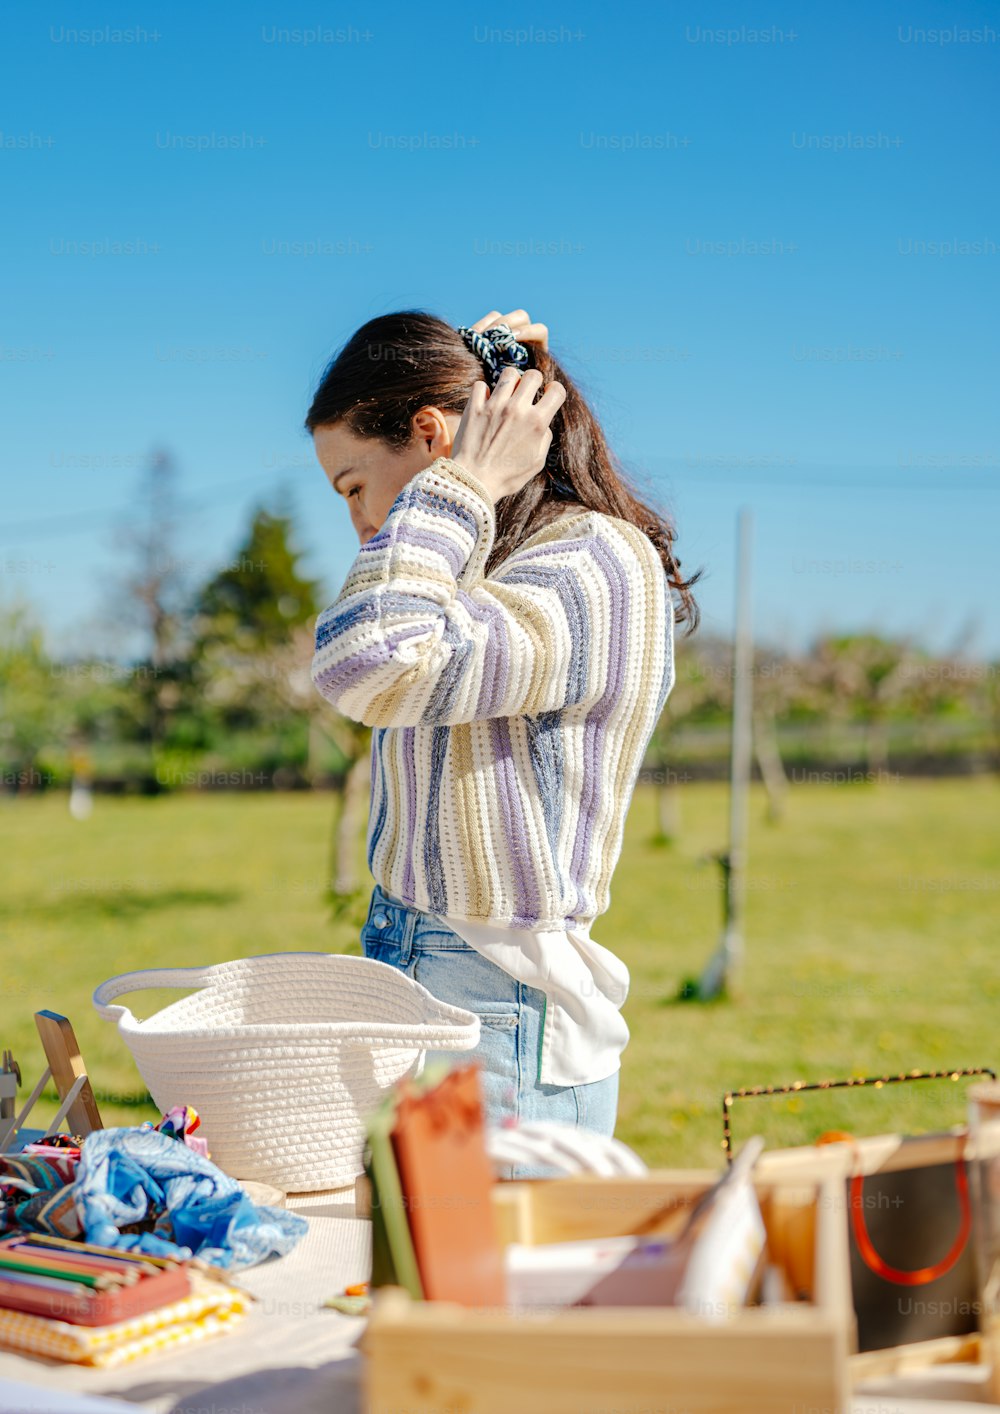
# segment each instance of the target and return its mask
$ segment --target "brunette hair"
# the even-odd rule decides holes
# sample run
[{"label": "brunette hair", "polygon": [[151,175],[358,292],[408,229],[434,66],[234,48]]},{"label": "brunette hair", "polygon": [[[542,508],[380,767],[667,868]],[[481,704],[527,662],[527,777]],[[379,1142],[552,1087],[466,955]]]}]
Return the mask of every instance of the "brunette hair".
[{"label": "brunette hair", "polygon": [[[358,329],[326,367],[304,422],[309,431],[342,420],[355,435],[377,438],[394,450],[403,450],[412,440],[411,417],[424,405],[459,414],[464,410],[474,383],[485,375],[482,362],[469,349],[455,327],[424,311],[412,310],[377,316]],[[486,574],[512,554],[523,540],[554,519],[563,505],[574,504],[626,520],[642,530],[658,550],[674,597],[676,617],[692,633],[700,614],[691,590],[701,571],[684,580],[673,548],[676,532],[671,519],[640,500],[607,445],[603,432],[576,385],[550,353],[528,344],[530,366],[541,371],[544,381],[558,380],[568,395],[551,423],[552,439],[544,468],[518,492],[496,501],[494,542],[485,569]]]}]

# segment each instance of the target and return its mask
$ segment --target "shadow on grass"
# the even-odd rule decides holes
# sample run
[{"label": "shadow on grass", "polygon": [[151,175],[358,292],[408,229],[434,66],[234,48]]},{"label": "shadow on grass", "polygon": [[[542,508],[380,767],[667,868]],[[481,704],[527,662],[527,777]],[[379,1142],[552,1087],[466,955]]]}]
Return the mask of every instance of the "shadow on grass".
[{"label": "shadow on grass", "polygon": [[33,902],[0,900],[0,918],[58,921],[73,918],[129,919],[164,910],[189,907],[223,907],[240,901],[242,894],[236,890],[190,889],[181,888],[144,891],[136,889],[89,889],[81,887],[60,889],[57,896]]},{"label": "shadow on grass", "polygon": [[686,980],[673,993],[664,993],[657,1001],[658,1007],[684,1007],[693,1010],[700,1009],[712,1009],[731,1005],[735,999],[730,993],[722,992],[712,997],[702,997],[697,990],[697,983]]}]

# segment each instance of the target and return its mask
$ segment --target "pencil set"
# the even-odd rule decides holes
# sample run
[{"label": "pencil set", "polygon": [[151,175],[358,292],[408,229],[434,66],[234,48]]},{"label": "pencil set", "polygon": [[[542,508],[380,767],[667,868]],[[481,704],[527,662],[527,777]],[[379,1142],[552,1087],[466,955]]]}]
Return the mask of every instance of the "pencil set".
[{"label": "pencil set", "polygon": [[188,1296],[192,1286],[184,1262],[171,1258],[153,1258],[42,1234],[24,1233],[0,1241],[0,1308],[45,1317],[77,1325],[104,1326],[136,1316]]}]

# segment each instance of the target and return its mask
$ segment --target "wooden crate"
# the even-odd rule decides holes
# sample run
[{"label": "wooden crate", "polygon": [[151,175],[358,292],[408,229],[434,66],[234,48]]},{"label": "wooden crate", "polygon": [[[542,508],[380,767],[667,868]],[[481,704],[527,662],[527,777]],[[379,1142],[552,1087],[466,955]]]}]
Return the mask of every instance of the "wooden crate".
[{"label": "wooden crate", "polygon": [[[927,1165],[955,1161],[962,1151],[962,1128],[958,1127],[950,1131],[906,1138],[898,1133],[868,1136],[849,1144],[798,1147],[763,1152],[754,1171],[762,1180],[782,1184],[799,1181],[834,1182],[837,1206],[846,1211],[844,1185],[856,1162],[865,1174],[892,1172],[917,1162]],[[861,1397],[865,1388],[879,1390],[885,1380],[892,1380],[898,1397],[921,1398],[920,1387],[935,1377],[944,1384],[950,1366],[978,1366],[975,1380],[970,1380],[971,1369],[959,1383],[959,1399],[969,1400],[972,1387],[977,1404],[1000,1404],[1000,1372],[993,1371],[980,1331],[965,1335],[951,1336],[861,1353],[851,1352],[848,1359],[848,1386]],[[970,1141],[965,1151],[970,1159],[1000,1155],[1000,1126],[991,1126],[992,1132],[980,1137],[976,1150]],[[850,1304],[850,1278],[845,1289]]]},{"label": "wooden crate", "polygon": [[[362,1347],[366,1357],[366,1408],[374,1414],[579,1414],[779,1414],[839,1414],[845,1407],[847,1354],[852,1340],[845,1217],[832,1183],[757,1182],[772,1257],[810,1299],[780,1306],[747,1308],[720,1325],[675,1308],[572,1308],[553,1313],[465,1307],[443,1302],[413,1302],[400,1287],[377,1290]],[[652,1171],[640,1177],[590,1177],[498,1183],[493,1191],[504,1240],[534,1243],[629,1234],[669,1201],[691,1204],[717,1177],[710,1172]]]}]

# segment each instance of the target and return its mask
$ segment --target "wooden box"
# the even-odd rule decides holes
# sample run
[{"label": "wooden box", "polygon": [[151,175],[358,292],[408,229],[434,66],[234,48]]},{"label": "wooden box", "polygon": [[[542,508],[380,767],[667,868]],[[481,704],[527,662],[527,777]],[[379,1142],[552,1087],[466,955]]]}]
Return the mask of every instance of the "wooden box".
[{"label": "wooden box", "polygon": [[[848,1383],[860,1406],[877,1397],[974,1401],[977,1406],[1000,1404],[1000,1373],[993,1369],[980,1331],[964,1335],[947,1336],[858,1354],[854,1345],[847,1361]],[[964,1151],[969,1161],[1000,1156],[1000,1125],[987,1136],[965,1146],[962,1128],[914,1137],[897,1134],[870,1136],[847,1143],[799,1147],[763,1152],[755,1169],[760,1180],[782,1185],[798,1181],[833,1182],[836,1206],[846,1213],[845,1182],[856,1167],[866,1175],[888,1173],[906,1167],[956,1161]],[[853,1317],[848,1260],[847,1300]]]},{"label": "wooden box", "polygon": [[[763,1414],[839,1413],[845,1409],[847,1358],[852,1336],[844,1214],[834,1183],[757,1181],[771,1257],[810,1299],[776,1306],[746,1308],[724,1323],[714,1323],[676,1308],[572,1308],[556,1312],[512,1312],[504,1308],[470,1308],[442,1302],[415,1302],[398,1286],[377,1290],[362,1347],[366,1357],[366,1408],[373,1414],[584,1414]],[[651,1171],[643,1176],[612,1178],[589,1176],[496,1184],[493,1192],[504,1240],[532,1243],[629,1234],[671,1200],[691,1204],[717,1177],[709,1172]]]}]

